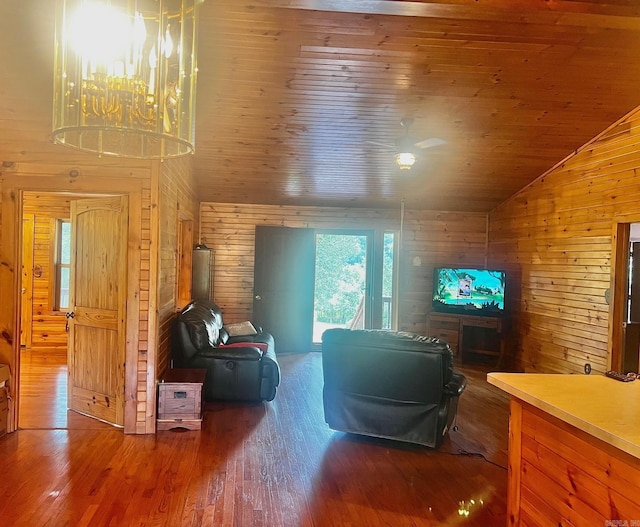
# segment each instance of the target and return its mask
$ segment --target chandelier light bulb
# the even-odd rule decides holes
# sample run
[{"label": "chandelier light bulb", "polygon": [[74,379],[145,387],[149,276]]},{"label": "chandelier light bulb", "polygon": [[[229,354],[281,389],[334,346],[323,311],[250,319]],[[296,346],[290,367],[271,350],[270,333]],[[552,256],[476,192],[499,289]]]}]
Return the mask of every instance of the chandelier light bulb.
[{"label": "chandelier light bulb", "polygon": [[167,27],[167,29],[165,33],[164,46],[164,53],[166,58],[170,58],[172,54],[173,50],[173,42],[171,36],[169,27]]},{"label": "chandelier light bulb", "polygon": [[102,4],[86,4],[79,7],[71,16],[68,36],[74,51],[85,60],[90,60],[95,68],[99,65],[104,67],[124,56],[130,45],[128,38],[130,34],[129,23],[127,16],[111,6]]}]

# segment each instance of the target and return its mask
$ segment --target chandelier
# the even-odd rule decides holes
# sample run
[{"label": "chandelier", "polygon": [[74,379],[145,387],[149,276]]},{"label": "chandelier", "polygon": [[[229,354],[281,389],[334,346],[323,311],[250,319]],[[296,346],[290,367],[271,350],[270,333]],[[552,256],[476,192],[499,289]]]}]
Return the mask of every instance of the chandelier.
[{"label": "chandelier", "polygon": [[198,7],[202,0],[57,0],[52,138],[55,142],[86,151],[107,155],[147,159],[161,159],[193,153],[195,124],[196,54]]}]

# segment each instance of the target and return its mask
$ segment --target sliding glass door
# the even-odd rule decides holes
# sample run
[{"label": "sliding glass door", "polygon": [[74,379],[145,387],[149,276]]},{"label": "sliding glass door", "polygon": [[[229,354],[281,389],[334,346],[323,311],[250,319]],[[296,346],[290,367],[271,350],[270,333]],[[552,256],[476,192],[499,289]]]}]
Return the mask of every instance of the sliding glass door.
[{"label": "sliding glass door", "polygon": [[372,231],[334,231],[316,231],[313,337],[314,344],[320,343],[323,332],[329,328],[341,328],[358,329],[381,328],[390,329],[395,327],[394,318],[393,284],[395,279],[395,235],[391,232],[377,234]]}]

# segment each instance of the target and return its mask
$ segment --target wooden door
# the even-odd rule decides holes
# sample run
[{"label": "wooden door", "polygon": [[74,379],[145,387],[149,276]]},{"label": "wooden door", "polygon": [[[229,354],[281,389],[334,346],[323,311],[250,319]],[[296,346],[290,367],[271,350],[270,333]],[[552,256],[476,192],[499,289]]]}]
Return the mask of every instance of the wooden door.
[{"label": "wooden door", "polygon": [[127,282],[127,249],[128,201],[126,196],[76,200],[71,203],[72,244],[68,358],[68,405],[70,409],[118,425],[124,425],[125,336],[125,317]]},{"label": "wooden door", "polygon": [[24,214],[23,219],[22,267],[21,308],[20,333],[21,339],[21,345],[27,348],[31,348],[32,344],[33,327],[33,277],[34,255],[35,221],[34,214]]},{"label": "wooden door", "polygon": [[261,226],[256,226],[255,241],[253,320],[274,336],[276,352],[311,352],[312,344],[313,318],[313,296],[315,265],[315,242],[313,229]]}]

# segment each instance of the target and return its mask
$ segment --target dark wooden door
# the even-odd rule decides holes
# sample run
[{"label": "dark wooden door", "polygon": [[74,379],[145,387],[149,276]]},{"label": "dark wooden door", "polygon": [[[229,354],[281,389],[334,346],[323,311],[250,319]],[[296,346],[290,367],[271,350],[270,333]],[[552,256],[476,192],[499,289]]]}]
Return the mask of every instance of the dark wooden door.
[{"label": "dark wooden door", "polygon": [[254,290],[253,313],[253,320],[274,336],[276,352],[309,352],[312,346],[314,277],[315,269],[315,244],[313,229],[264,226],[257,226],[255,236]]}]

